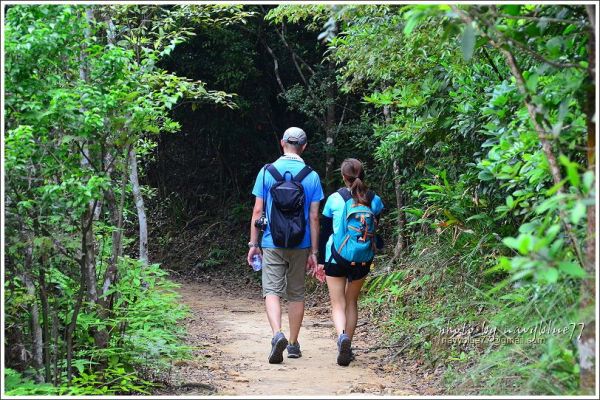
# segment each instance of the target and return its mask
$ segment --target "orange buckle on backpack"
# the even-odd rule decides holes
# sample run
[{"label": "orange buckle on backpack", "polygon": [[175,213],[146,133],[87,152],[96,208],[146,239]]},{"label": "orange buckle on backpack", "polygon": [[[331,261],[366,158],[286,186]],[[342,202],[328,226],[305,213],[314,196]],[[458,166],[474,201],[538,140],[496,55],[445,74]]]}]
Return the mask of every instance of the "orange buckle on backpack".
[{"label": "orange buckle on backpack", "polygon": [[[361,262],[363,263],[359,263],[360,265],[364,267],[365,266],[368,264],[365,262]],[[355,262],[351,262],[350,264],[351,266],[355,266],[358,264]]]}]

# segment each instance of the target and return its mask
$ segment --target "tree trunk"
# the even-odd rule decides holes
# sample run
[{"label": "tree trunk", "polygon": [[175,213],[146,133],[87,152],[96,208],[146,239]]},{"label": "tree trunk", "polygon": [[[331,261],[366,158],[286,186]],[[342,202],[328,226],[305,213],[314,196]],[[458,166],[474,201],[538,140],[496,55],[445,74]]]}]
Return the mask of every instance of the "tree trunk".
[{"label": "tree trunk", "polygon": [[[96,259],[95,255],[96,249],[93,228],[93,219],[96,202],[91,205],[89,205],[82,219],[82,237],[81,250],[83,255],[81,263],[81,272],[84,277],[89,301],[95,304],[100,308],[99,311],[101,316],[104,308],[103,300],[98,297],[96,266]],[[92,331],[95,341],[95,345],[99,348],[105,348],[108,343],[108,332],[104,330],[99,330],[93,327]]]},{"label": "tree trunk", "polygon": [[135,148],[132,146],[129,153],[130,180],[132,187],[133,195],[138,215],[139,229],[139,259],[147,266],[149,258],[148,255],[148,244],[147,221],[145,210],[144,201],[142,196],[138,177],[137,160]]},{"label": "tree trunk", "polygon": [[[328,102],[325,121],[326,139],[326,159],[325,180],[326,192],[329,193],[333,191],[333,184],[334,182],[333,175],[335,159],[334,155],[336,124],[336,109],[335,104],[336,92],[337,92],[335,84],[333,80],[329,85],[327,91],[327,96]],[[329,66],[330,72],[334,73],[334,64],[330,61]]]},{"label": "tree trunk", "polygon": [[[327,191],[330,192],[334,190],[333,187],[334,180],[332,176],[334,168],[335,159],[334,155],[336,126],[335,127],[336,117],[335,101],[337,94],[337,90],[335,76],[335,65],[333,61],[328,62],[328,67],[330,78],[330,84],[327,90],[327,96],[329,103],[327,107],[327,111],[325,120],[326,134],[326,168],[325,179]],[[335,24],[333,28],[333,34],[337,33],[337,24]]]},{"label": "tree trunk", "polygon": [[398,258],[406,248],[405,239],[405,231],[406,219],[404,209],[403,211],[404,203],[403,194],[401,188],[401,181],[400,177],[401,175],[400,164],[398,160],[394,158],[393,164],[394,184],[397,212],[398,212],[397,219],[397,225],[398,235],[394,251],[394,258]]},{"label": "tree trunk", "polygon": [[[585,325],[577,344],[579,357],[580,377],[580,386],[581,394],[587,395],[594,394],[596,387],[596,381],[595,377],[596,371],[595,359],[596,339],[596,321],[594,316],[596,287],[595,276],[595,256],[596,246],[595,227],[596,207],[595,202],[591,202],[587,209],[587,239],[585,253],[585,267],[588,277],[582,282],[580,307],[582,311],[582,321]],[[587,144],[588,170],[595,174],[595,136],[596,126],[593,119],[596,107],[595,61],[595,26],[596,22],[595,5],[586,6],[591,27],[588,44],[589,78],[586,107],[587,121]]]},{"label": "tree trunk", "polygon": [[70,321],[65,331],[66,358],[67,370],[67,381],[70,383],[72,379],[72,369],[73,347],[73,335],[75,331],[77,324],[77,320],[80,309],[83,302],[84,297],[85,293],[85,279],[82,273],[80,284],[80,288]]},{"label": "tree trunk", "polygon": [[[126,176],[122,176],[120,199],[118,205],[114,190],[111,184],[104,192],[104,199],[110,214],[111,223],[114,227],[112,234],[112,248],[109,266],[106,271],[102,288],[102,294],[106,293],[109,289],[111,284],[115,282],[118,269],[118,260],[122,253],[122,243],[123,215],[126,192],[126,184],[128,180]],[[124,158],[124,171],[128,171],[129,149],[126,150],[127,157]],[[111,182],[114,182],[113,173],[115,169],[111,167],[107,169],[107,175],[111,178]],[[110,301],[105,299],[108,307],[110,307]]]},{"label": "tree trunk", "polygon": [[[95,303],[98,301],[96,281],[95,256],[95,238],[93,232],[93,223],[96,213],[96,202],[90,201],[81,219],[81,249],[82,255],[81,272],[85,278],[86,286],[89,300]],[[90,83],[90,73],[85,51],[87,43],[84,43],[80,52],[80,66],[79,71],[80,77],[85,83]],[[87,147],[87,143],[84,140],[81,146],[82,157],[80,163],[83,171],[90,171],[90,154]],[[93,7],[86,7],[85,11],[87,20],[90,25],[93,23]],[[86,39],[91,38],[91,33],[90,28],[85,28],[85,35]]]},{"label": "tree trunk", "polygon": [[[405,249],[405,231],[404,233],[405,225],[405,214],[403,210],[404,205],[403,196],[401,188],[401,181],[400,177],[401,175],[400,164],[398,160],[394,158],[393,163],[394,186],[397,211],[397,228],[398,234],[396,243],[394,249],[394,259],[398,258]],[[391,112],[390,107],[386,105],[383,109],[384,116],[386,125],[391,124]]]},{"label": "tree trunk", "polygon": [[[127,180],[126,175],[122,175],[122,179],[121,194],[119,206],[118,208],[114,191],[111,184],[104,192],[104,199],[107,205],[110,215],[111,222],[114,227],[112,234],[112,250],[109,265],[105,273],[104,281],[102,287],[102,292],[106,309],[111,309],[112,303],[112,296],[108,298],[104,296],[117,279],[118,264],[118,260],[122,253],[122,226],[124,203],[126,189],[125,187]],[[112,45],[115,45],[116,37],[115,27],[110,14],[105,14],[105,20],[107,27],[107,42]],[[106,157],[106,174],[114,183],[114,166],[118,159],[118,153],[111,155],[109,152]],[[128,160],[128,149],[125,153],[127,155],[124,159],[124,166],[123,170],[127,172]]]},{"label": "tree trunk", "polygon": [[[98,303],[96,268],[96,261],[95,252],[96,254],[95,238],[93,229],[94,219],[97,202],[95,201],[90,201],[84,213],[81,218],[81,254],[82,252],[81,272],[84,277],[89,300],[94,303]],[[88,168],[86,157],[83,157],[81,163],[84,170]]]},{"label": "tree trunk", "polygon": [[31,278],[30,273],[32,269],[32,250],[31,245],[29,242],[26,249],[25,266],[25,272],[23,275],[23,279],[28,295],[31,299],[29,306],[31,335],[32,337],[32,365],[36,372],[34,378],[35,382],[44,382],[44,377],[42,373],[43,363],[43,340],[42,329],[40,323],[40,318],[35,286]]},{"label": "tree trunk", "polygon": [[[115,281],[118,265],[118,260],[121,255],[122,247],[122,212],[118,212],[122,209],[117,207],[115,194],[111,187],[105,191],[105,201],[110,212],[111,224],[113,225],[114,229],[112,233],[112,247],[111,256],[107,270],[106,270],[104,282],[102,288],[102,294],[106,293],[109,289],[110,285]],[[120,195],[124,198],[124,192]],[[122,181],[126,182],[125,176]]]},{"label": "tree trunk", "polygon": [[51,352],[52,356],[51,362],[53,366],[54,378],[53,386],[57,386],[60,384],[60,380],[61,372],[59,372],[59,367],[58,363],[60,355],[59,354],[59,320],[56,309],[52,314],[52,342],[53,344]]},{"label": "tree trunk", "polygon": [[[99,299],[98,292],[96,269],[96,250],[95,237],[93,227],[99,200],[91,200],[81,218],[81,247],[82,257],[80,261],[81,272],[85,285],[89,301],[100,307],[101,311],[103,307],[102,301]],[[86,83],[90,84],[90,71],[86,56],[86,51],[87,41],[82,46],[80,53],[80,78]],[[87,141],[82,141],[81,146],[82,157],[80,162],[83,171],[91,171],[93,166],[91,164],[92,156],[87,145]],[[108,342],[108,332],[94,328],[92,330],[96,346],[100,348],[105,348]],[[94,22],[94,10],[92,6],[85,7],[86,19],[90,27]],[[91,30],[89,27],[85,29],[85,36],[88,41],[91,37]]]},{"label": "tree trunk", "polygon": [[45,382],[52,382],[51,371],[50,344],[51,340],[50,333],[50,314],[47,290],[46,286],[44,265],[47,263],[47,257],[43,256],[41,260],[42,264],[39,269],[38,278],[39,291],[42,308],[42,324],[43,328],[42,332],[43,346],[43,354],[44,364]]}]

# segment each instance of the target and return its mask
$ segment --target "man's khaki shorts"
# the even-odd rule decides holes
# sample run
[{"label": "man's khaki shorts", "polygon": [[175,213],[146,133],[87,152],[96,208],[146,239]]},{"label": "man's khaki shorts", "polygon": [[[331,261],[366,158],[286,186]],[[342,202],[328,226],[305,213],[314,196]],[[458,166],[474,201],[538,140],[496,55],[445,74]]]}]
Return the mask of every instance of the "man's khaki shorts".
[{"label": "man's khaki shorts", "polygon": [[270,295],[276,295],[293,302],[304,300],[305,288],[305,269],[309,253],[309,249],[295,249],[265,248],[263,251],[263,260],[262,277],[263,297]]}]

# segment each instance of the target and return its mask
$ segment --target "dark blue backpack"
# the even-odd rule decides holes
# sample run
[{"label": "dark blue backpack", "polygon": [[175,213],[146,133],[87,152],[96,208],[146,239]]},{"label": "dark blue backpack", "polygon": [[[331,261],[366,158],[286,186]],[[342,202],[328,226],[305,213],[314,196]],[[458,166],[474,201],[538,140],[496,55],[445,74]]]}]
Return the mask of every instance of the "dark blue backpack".
[{"label": "dark blue backpack", "polygon": [[[306,217],[304,212],[304,208],[306,200],[303,186],[301,182],[313,171],[309,166],[305,166],[295,177],[287,170],[283,175],[271,164],[269,164],[264,167],[273,177],[277,182],[271,186],[270,192],[273,202],[272,201],[271,215],[267,217],[274,246],[285,248],[293,248],[299,246],[304,238],[306,227]],[[291,178],[288,182],[285,178],[285,174],[290,174]]]},{"label": "dark blue backpack", "polygon": [[372,191],[367,191],[367,198],[370,205],[356,204],[348,188],[341,188],[336,192],[341,195],[345,202],[341,220],[341,225],[338,231],[334,233],[331,253],[337,264],[348,267],[358,265],[366,266],[371,264],[374,257],[376,218],[370,206],[375,195]]}]

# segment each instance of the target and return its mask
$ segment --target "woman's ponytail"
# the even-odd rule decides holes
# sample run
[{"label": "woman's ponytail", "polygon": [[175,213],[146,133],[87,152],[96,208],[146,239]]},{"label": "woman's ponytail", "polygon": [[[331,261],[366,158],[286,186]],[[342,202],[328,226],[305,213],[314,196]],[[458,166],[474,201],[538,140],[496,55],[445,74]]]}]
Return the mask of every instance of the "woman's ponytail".
[{"label": "woman's ponytail", "polygon": [[352,184],[350,189],[353,196],[354,201],[359,204],[370,206],[367,196],[367,190],[368,190],[367,186],[363,183],[361,179],[357,177]]},{"label": "woman's ponytail", "polygon": [[350,183],[350,189],[353,198],[356,203],[370,206],[367,195],[368,188],[363,181],[364,179],[364,171],[361,162],[356,159],[350,158],[343,161],[340,169],[344,178]]}]

